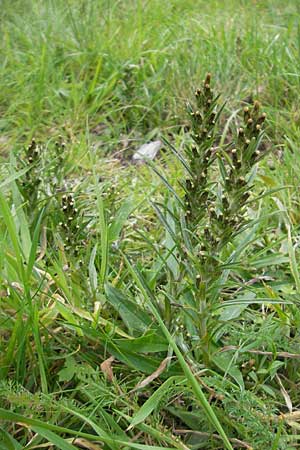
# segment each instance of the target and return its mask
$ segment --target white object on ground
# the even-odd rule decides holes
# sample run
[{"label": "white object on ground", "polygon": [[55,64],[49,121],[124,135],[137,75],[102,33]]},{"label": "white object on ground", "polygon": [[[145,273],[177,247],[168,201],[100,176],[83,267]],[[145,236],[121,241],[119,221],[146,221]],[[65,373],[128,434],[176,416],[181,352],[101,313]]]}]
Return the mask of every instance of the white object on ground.
[{"label": "white object on ground", "polygon": [[161,141],[157,140],[146,144],[144,144],[134,153],[133,158],[132,156],[133,161],[138,162],[146,161],[148,159],[153,160],[157,154],[162,145]]}]

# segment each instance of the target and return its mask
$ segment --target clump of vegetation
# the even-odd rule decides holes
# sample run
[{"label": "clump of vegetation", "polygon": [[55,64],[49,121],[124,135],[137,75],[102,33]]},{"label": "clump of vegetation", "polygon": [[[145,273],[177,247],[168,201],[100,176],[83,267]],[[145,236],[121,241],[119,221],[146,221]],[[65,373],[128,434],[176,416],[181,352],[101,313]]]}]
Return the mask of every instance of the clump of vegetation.
[{"label": "clump of vegetation", "polygon": [[61,198],[61,202],[62,220],[59,224],[66,252],[71,253],[76,257],[79,255],[80,249],[84,244],[82,237],[82,232],[85,226],[84,219],[75,204],[75,199],[73,193],[63,194]]},{"label": "clump of vegetation", "polygon": [[24,151],[23,157],[19,158],[19,166],[28,169],[24,176],[22,180],[19,180],[19,187],[24,199],[27,203],[28,210],[35,210],[38,197],[38,192],[42,181],[41,174],[41,149],[40,147],[33,138],[31,142]]},{"label": "clump of vegetation", "polygon": [[[41,426],[46,419],[51,421],[46,411],[49,405],[60,415],[79,413],[93,414],[93,398],[105,392],[105,408],[97,419],[112,424],[93,437],[110,446],[111,441],[106,433],[116,433],[120,442],[128,442],[136,428],[141,430],[140,447],[167,444],[183,449],[193,445],[200,435],[205,448],[215,448],[219,439],[230,450],[235,443],[247,448],[270,445],[279,419],[276,402],[278,373],[285,365],[278,360],[259,357],[259,351],[250,360],[240,349],[238,336],[247,331],[250,348],[258,342],[256,329],[261,317],[259,305],[273,305],[280,318],[284,317],[283,301],[274,284],[261,283],[249,259],[262,258],[260,228],[264,223],[259,213],[254,215],[254,208],[268,193],[258,194],[255,185],[258,163],[268,151],[262,141],[266,115],[262,113],[258,102],[243,109],[243,120],[225,136],[220,124],[224,105],[211,87],[211,77],[209,73],[195,94],[195,105],[189,104],[187,109],[192,122],[190,134],[184,136],[183,151],[166,141],[179,166],[182,180],[172,185],[151,162],[151,165],[167,188],[160,195],[163,201],[152,203],[162,226],[158,228],[159,250],[152,253],[156,245],[146,238],[144,249],[148,256],[134,262],[135,232],[126,241],[126,230],[121,231],[134,208],[132,200],[118,206],[120,193],[105,182],[101,187],[98,182],[91,191],[96,195],[94,216],[91,205],[80,206],[79,196],[91,198],[91,192],[67,192],[64,176],[65,157],[49,151],[45,166],[46,149],[32,141],[25,153],[24,166],[29,169],[17,180],[29,221],[35,216],[34,228],[28,232],[33,239],[27,260],[16,259],[19,270],[19,282],[12,281],[10,272],[6,272],[4,313],[25,291],[27,300],[22,309],[33,321],[32,332],[28,334],[27,355],[33,344],[39,364],[35,364],[34,353],[29,360],[33,375],[21,391],[4,383],[2,398],[13,410],[26,396],[28,405],[35,403],[41,406],[37,426]],[[23,354],[12,360],[18,348],[14,345],[3,360],[6,367],[4,374],[13,369],[22,372],[25,380],[27,371],[23,363]],[[38,240],[44,217],[38,214],[39,204],[48,204],[53,203],[47,214],[48,238],[38,257]],[[17,228],[12,227],[7,201],[2,197],[6,223],[13,243],[18,235]],[[115,392],[108,392],[97,368],[98,353],[104,360],[101,369],[105,382],[114,383]],[[72,430],[71,422],[61,436],[54,424],[51,430],[57,433],[51,442],[61,443]],[[143,388],[160,376],[162,380],[143,402]],[[66,390],[65,400],[61,402],[47,394],[49,387],[54,393],[58,386]],[[38,384],[32,380],[40,377],[45,398],[29,394],[30,386],[38,393]],[[131,368],[148,375],[142,383],[137,382]],[[26,420],[24,415],[2,413],[13,421]],[[58,341],[64,358],[51,356],[56,346]],[[268,397],[268,409],[263,406],[260,396],[262,390]],[[40,303],[39,313],[31,300],[37,295]],[[261,354],[273,355],[268,342]],[[274,252],[275,242],[265,250],[267,255]],[[2,337],[9,336],[11,318]],[[51,338],[43,336],[42,328],[49,329]],[[158,408],[163,416],[153,415],[155,426],[150,417]],[[114,372],[112,362],[119,360],[120,367]],[[17,253],[23,245],[21,241],[13,246]],[[280,347],[283,338],[278,334],[275,344]],[[78,345],[84,351],[79,358],[76,349]],[[237,353],[235,357],[227,355],[233,348]],[[55,144],[54,152],[65,148]],[[92,439],[91,433],[84,433],[85,438]],[[67,394],[70,386],[76,395]],[[22,341],[20,334],[15,343]],[[116,400],[119,410],[114,411]],[[88,233],[93,239],[88,243]]]},{"label": "clump of vegetation", "polygon": [[25,174],[17,179],[18,187],[23,198],[28,215],[32,220],[37,218],[33,216],[42,206],[51,201],[52,197],[56,197],[59,192],[66,189],[65,178],[68,166],[68,153],[66,149],[66,144],[61,136],[55,143],[50,141],[47,145],[39,143],[33,138],[30,144],[24,148],[21,152],[17,154],[17,170],[25,170]]},{"label": "clump of vegetation", "polygon": [[[218,339],[216,334],[220,324],[217,311],[222,307],[224,299],[233,299],[236,292],[241,292],[241,286],[233,281],[236,277],[234,268],[229,269],[239,244],[246,237],[254,222],[249,213],[249,207],[258,203],[252,191],[258,163],[266,153],[261,143],[266,115],[260,112],[260,107],[257,100],[252,107],[244,108],[244,123],[235,130],[231,130],[232,139],[222,146],[218,122],[224,106],[219,104],[220,95],[215,95],[211,87],[211,75],[208,73],[201,89],[195,90],[196,106],[188,105],[188,110],[192,121],[191,142],[184,145],[184,154],[179,153],[172,145],[168,145],[182,166],[187,178],[181,185],[184,191],[184,197],[182,201],[162,176],[174,200],[163,205],[155,205],[159,217],[166,231],[171,238],[173,247],[169,248],[174,264],[166,264],[168,283],[159,289],[164,293],[166,299],[164,311],[172,317],[176,315],[178,324],[186,333],[184,340],[186,348],[195,356],[197,361],[202,353],[206,365],[210,365],[215,352]],[[230,280],[230,295],[224,277],[224,273]],[[174,321],[169,324],[174,328]],[[170,216],[173,222],[171,227]]]}]

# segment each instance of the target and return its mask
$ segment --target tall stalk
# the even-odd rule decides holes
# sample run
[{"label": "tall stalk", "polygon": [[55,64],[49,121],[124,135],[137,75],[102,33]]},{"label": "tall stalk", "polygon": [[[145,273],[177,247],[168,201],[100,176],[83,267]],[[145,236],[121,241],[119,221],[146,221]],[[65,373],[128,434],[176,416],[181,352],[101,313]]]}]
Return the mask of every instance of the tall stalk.
[{"label": "tall stalk", "polygon": [[234,243],[237,234],[242,232],[248,222],[247,205],[253,185],[254,169],[266,152],[260,145],[263,135],[263,127],[266,115],[260,112],[260,106],[257,101],[250,107],[244,107],[242,125],[236,130],[231,130],[232,138],[224,145],[220,144],[221,136],[219,129],[219,121],[223,108],[219,101],[220,96],[215,94],[211,86],[211,75],[207,74],[202,87],[195,92],[195,105],[188,104],[188,111],[191,121],[191,140],[185,145],[183,155],[170,146],[182,164],[187,175],[181,183],[184,193],[183,201],[177,202],[179,207],[178,220],[181,236],[177,241],[177,250],[180,260],[180,283],[178,283],[177,296],[185,309],[188,289],[194,299],[189,302],[190,311],[185,315],[186,319],[185,328],[192,329],[194,334],[200,336],[200,347],[203,360],[206,364],[210,364],[210,354],[212,309],[221,299],[222,289],[216,297],[214,288],[220,281],[226,248]]}]

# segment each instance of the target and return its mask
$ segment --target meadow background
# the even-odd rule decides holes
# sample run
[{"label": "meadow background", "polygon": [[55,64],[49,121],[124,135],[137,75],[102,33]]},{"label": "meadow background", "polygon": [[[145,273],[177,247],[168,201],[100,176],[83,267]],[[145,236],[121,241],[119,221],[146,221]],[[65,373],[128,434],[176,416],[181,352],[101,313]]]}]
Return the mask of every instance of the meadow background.
[{"label": "meadow background", "polygon": [[[299,378],[299,247],[300,11],[298,0],[157,1],[75,0],[2,0],[0,12],[1,35],[0,48],[0,176],[0,449],[147,449],[168,448],[191,449],[245,448],[296,449],[300,445]],[[185,286],[183,294],[175,274],[185,257],[190,270],[195,261],[189,255],[176,258],[180,240],[176,219],[182,188],[178,182],[186,177],[183,166],[166,144],[152,166],[132,164],[132,154],[145,142],[166,138],[181,154],[189,138],[189,118],[185,107],[208,72],[212,72],[212,84],[225,104],[220,122],[221,143],[230,140],[243,107],[258,99],[268,116],[264,144],[269,153],[256,170],[253,191],[256,201],[249,206],[250,225],[220,255],[223,270],[215,281],[223,291],[206,332],[212,343],[207,362],[197,338],[197,325],[188,315],[183,299],[189,302],[190,279],[180,281]],[[28,146],[34,138],[39,145],[33,173],[28,178]],[[63,227],[66,217],[63,207],[73,218]],[[222,309],[223,299],[233,302]]]}]

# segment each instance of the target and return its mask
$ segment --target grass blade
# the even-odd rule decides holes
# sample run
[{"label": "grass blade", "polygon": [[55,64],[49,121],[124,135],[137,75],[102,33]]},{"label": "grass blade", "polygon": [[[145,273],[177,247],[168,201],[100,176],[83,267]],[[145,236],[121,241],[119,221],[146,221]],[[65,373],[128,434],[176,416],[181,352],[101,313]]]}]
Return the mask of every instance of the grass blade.
[{"label": "grass blade", "polygon": [[153,393],[151,397],[147,399],[147,400],[133,417],[131,421],[130,425],[127,430],[129,430],[133,428],[137,425],[145,420],[153,411],[157,406],[161,400],[162,396],[167,392],[172,385],[176,384],[180,381],[182,381],[182,377],[170,377]]},{"label": "grass blade", "polygon": [[59,449],[60,450],[76,450],[77,448],[53,432],[42,427],[37,426],[33,426],[32,429],[37,433],[42,436],[46,439],[51,443],[55,445],[55,447]]}]

